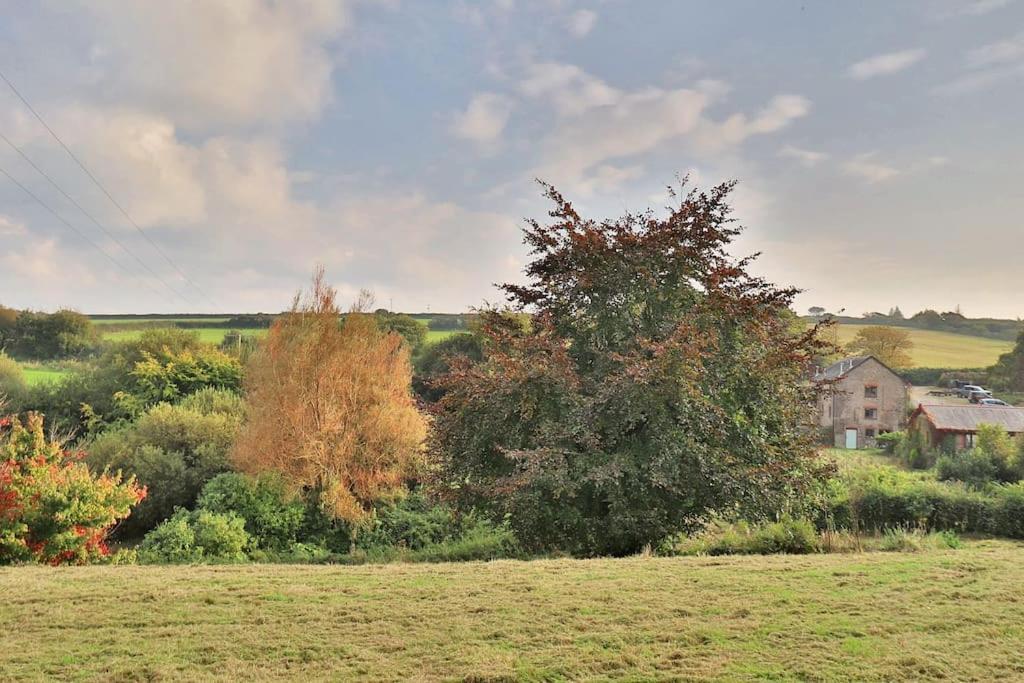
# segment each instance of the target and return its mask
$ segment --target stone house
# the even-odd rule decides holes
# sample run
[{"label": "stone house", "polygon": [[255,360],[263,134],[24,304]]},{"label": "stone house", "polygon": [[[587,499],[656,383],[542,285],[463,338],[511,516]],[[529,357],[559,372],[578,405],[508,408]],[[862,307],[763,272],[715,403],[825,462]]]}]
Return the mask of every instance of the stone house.
[{"label": "stone house", "polygon": [[925,405],[921,404],[913,413],[910,420],[910,429],[921,430],[925,435],[925,441],[931,447],[937,449],[947,444],[957,450],[973,448],[979,425],[985,424],[1002,426],[1012,436],[1024,433],[1024,409],[1006,406],[956,405]]},{"label": "stone house", "polygon": [[814,381],[824,386],[818,407],[818,421],[823,430],[830,431],[834,447],[855,449],[875,446],[875,438],[880,434],[899,430],[904,423],[908,410],[908,384],[892,370],[873,356],[845,358],[815,373]]}]

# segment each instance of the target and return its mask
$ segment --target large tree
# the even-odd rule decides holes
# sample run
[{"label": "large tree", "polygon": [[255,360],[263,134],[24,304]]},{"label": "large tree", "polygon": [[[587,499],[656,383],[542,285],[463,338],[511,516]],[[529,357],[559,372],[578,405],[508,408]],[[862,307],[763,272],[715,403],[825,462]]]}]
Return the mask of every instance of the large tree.
[{"label": "large tree", "polygon": [[1024,391],[1024,331],[1020,331],[1013,350],[1000,356],[996,364],[989,369],[990,380],[995,387],[1002,390],[1018,392]]},{"label": "large tree", "polygon": [[317,271],[308,297],[297,296],[291,310],[276,320],[262,346],[253,354],[247,366],[244,388],[247,402],[247,421],[232,454],[235,462],[244,472],[256,474],[270,471],[280,473],[288,484],[316,495],[329,513],[354,524],[364,520],[375,502],[400,492],[420,459],[427,426],[412,397],[409,352],[400,335],[380,330],[372,314],[364,313],[361,305],[341,318],[334,289],[325,284],[322,270]]},{"label": "large tree", "polygon": [[903,368],[908,367],[913,363],[909,353],[914,347],[910,334],[907,330],[892,327],[872,325],[863,327],[859,330],[854,338],[847,346],[847,350],[873,356],[890,367],[895,368]]},{"label": "large tree", "polygon": [[730,182],[705,193],[687,192],[666,218],[649,212],[600,221],[583,218],[553,187],[544,186],[554,204],[549,225],[530,221],[524,235],[536,258],[526,268],[527,284],[503,286],[516,310],[531,312],[528,322],[495,309],[482,314],[483,361],[456,360],[442,381],[443,395],[437,406],[432,450],[436,464],[435,484],[458,504],[509,519],[521,540],[531,548],[564,548],[582,554],[629,553],[678,531],[694,527],[715,512],[770,515],[788,508],[819,481],[824,470],[816,455],[810,423],[814,392],[803,378],[820,346],[816,328],[795,330],[787,311],[797,290],[781,289],[747,273],[751,258],[733,259],[727,249],[741,230],[730,220]]}]

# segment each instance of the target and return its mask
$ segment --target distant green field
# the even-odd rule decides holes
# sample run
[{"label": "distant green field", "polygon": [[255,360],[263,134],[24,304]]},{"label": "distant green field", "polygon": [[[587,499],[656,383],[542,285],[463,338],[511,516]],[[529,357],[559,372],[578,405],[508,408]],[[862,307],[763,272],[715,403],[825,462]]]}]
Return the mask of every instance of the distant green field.
[{"label": "distant green field", "polygon": [[[203,342],[218,344],[223,340],[226,333],[233,330],[229,328],[200,328],[196,329],[189,329],[185,331],[197,333]],[[130,329],[131,330],[100,331],[104,339],[114,341],[124,341],[138,339],[146,329]],[[245,329],[241,331],[243,335],[265,336],[267,333],[267,329]],[[153,327],[147,329],[158,329]]]},{"label": "distant green field", "polygon": [[35,385],[47,382],[52,382],[57,381],[69,373],[68,371],[54,368],[27,366],[27,367],[22,366],[22,372],[28,385]]},{"label": "distant green field", "polygon": [[[1013,342],[943,332],[903,328],[908,332],[915,346],[910,353],[914,367],[945,368],[973,368],[988,367],[995,363],[1000,355],[1013,349]],[[860,329],[870,326],[862,325],[842,324],[836,330],[839,345],[845,345],[852,341]]]},{"label": "distant green field", "polygon": [[93,325],[128,325],[140,323],[148,324],[155,323],[167,323],[169,327],[171,323],[182,322],[199,322],[214,323],[227,322],[229,318],[225,317],[221,318],[146,318],[126,317],[124,318],[112,318],[92,319]]},{"label": "distant green field", "polygon": [[426,338],[426,343],[430,344],[442,341],[455,334],[458,333],[458,330],[428,330]]}]

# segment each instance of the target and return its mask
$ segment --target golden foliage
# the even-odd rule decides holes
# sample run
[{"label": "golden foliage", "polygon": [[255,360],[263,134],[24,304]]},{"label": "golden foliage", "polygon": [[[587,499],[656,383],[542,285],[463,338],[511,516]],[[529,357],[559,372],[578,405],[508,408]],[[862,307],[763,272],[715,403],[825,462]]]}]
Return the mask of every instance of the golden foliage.
[{"label": "golden foliage", "polygon": [[859,352],[876,357],[880,361],[892,368],[902,368],[909,367],[912,363],[909,353],[913,348],[914,344],[907,330],[883,326],[869,326],[859,330],[855,338],[846,346],[849,351]]},{"label": "golden foliage", "polygon": [[370,299],[364,294],[342,322],[334,289],[325,284],[322,267],[314,273],[311,291],[305,298],[297,294],[290,312],[278,318],[258,351],[250,359],[246,371],[247,422],[233,452],[234,463],[243,471],[254,474],[270,471],[280,472],[293,487],[315,489],[327,509],[337,517],[354,523],[365,519],[373,502],[397,493],[419,463],[426,434],[426,419],[417,409],[411,394],[411,370],[408,351],[397,334],[381,332],[371,314],[364,313]]}]

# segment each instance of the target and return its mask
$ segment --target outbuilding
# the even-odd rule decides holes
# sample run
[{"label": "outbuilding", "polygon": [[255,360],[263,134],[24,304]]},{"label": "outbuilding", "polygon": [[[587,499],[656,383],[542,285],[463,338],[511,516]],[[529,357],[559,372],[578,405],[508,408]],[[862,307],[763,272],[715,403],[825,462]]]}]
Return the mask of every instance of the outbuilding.
[{"label": "outbuilding", "polygon": [[958,450],[973,448],[979,425],[997,425],[1002,427],[1012,436],[1024,432],[1024,409],[1006,406],[962,405],[928,405],[920,404],[910,418],[910,428],[922,431],[925,435],[927,443],[933,448],[937,448],[949,442]]}]

